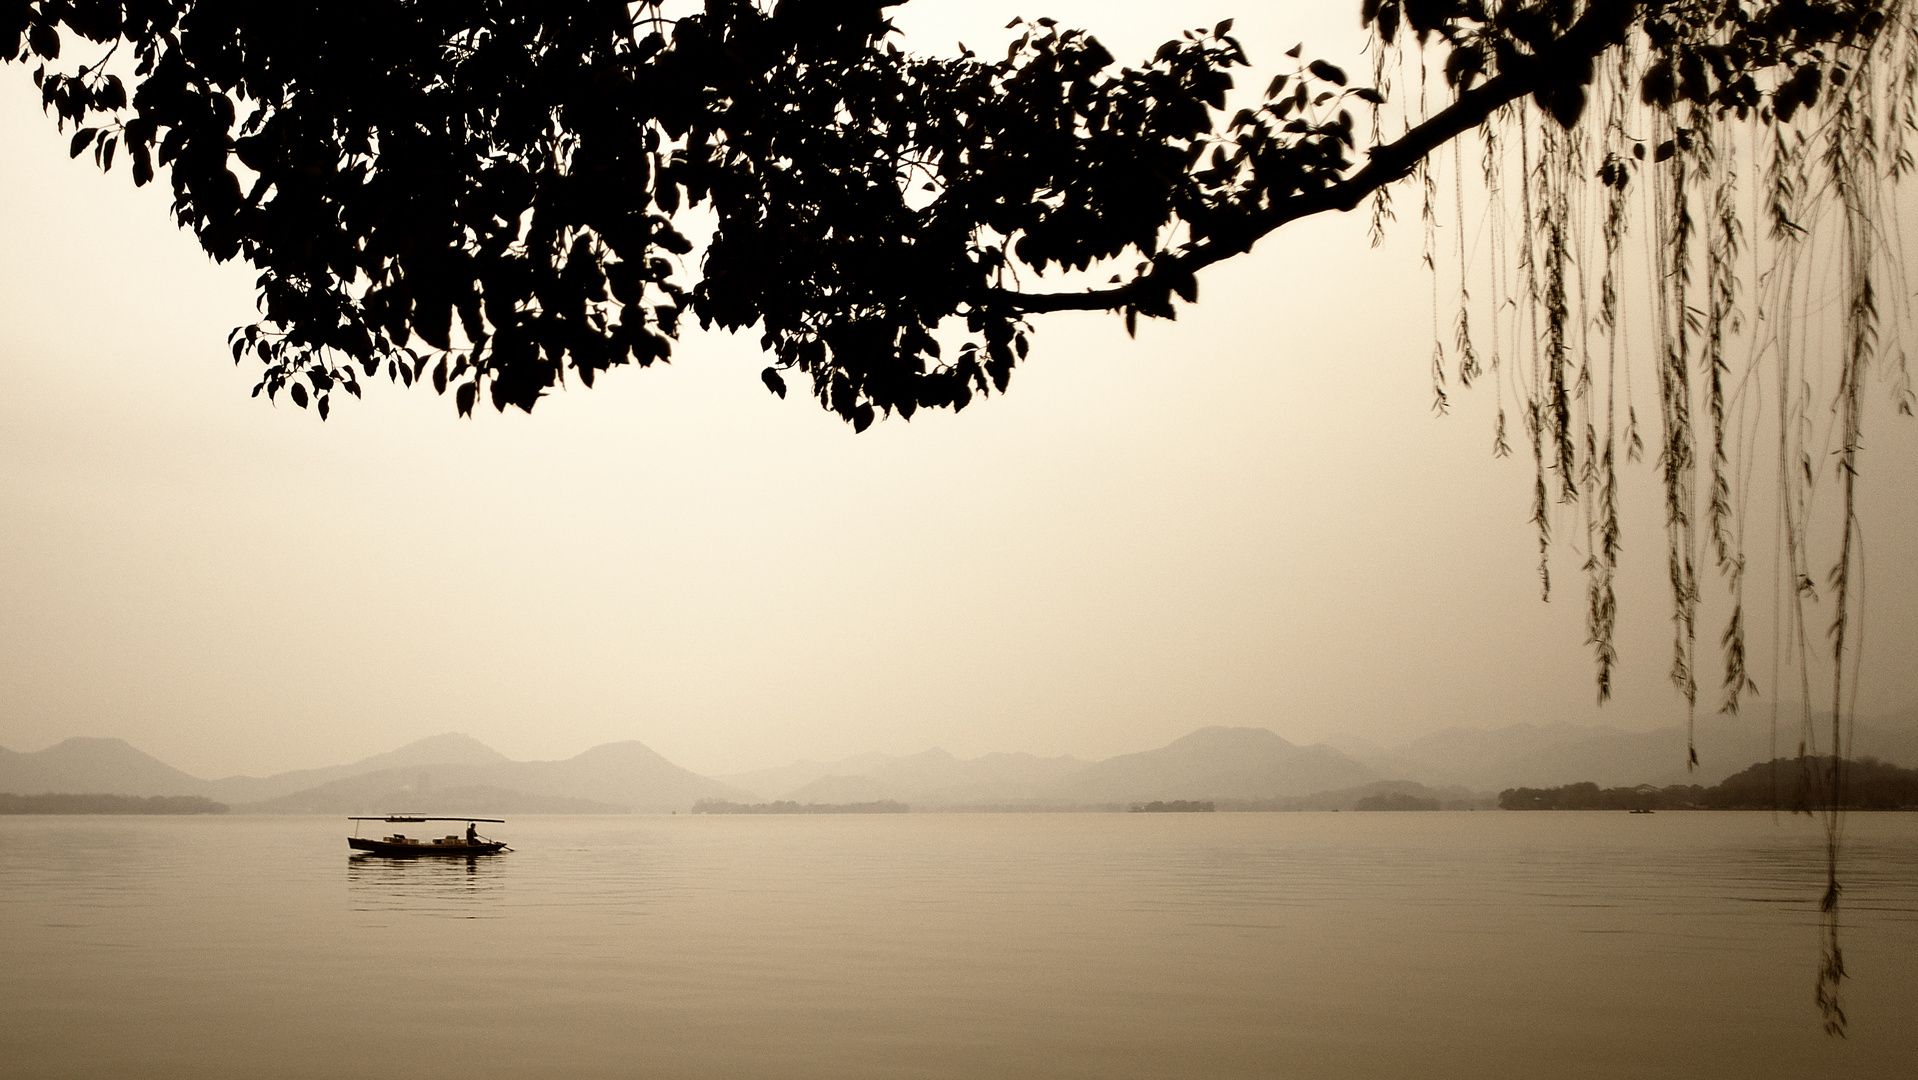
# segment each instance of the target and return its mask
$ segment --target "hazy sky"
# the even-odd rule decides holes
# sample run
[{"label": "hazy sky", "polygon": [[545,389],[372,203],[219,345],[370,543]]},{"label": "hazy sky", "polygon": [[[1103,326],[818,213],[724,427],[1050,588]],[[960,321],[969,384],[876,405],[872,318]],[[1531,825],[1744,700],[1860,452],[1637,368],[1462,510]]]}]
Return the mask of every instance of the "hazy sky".
[{"label": "hazy sky", "polygon": [[[1431,413],[1431,312],[1412,224],[1370,251],[1359,214],[1299,223],[1202,278],[1201,304],[1128,340],[1116,318],[1047,317],[1009,395],[855,434],[800,394],[781,402],[764,391],[754,339],[689,333],[670,368],[619,371],[522,414],[457,419],[451,400],[378,382],[330,418],[248,397],[256,369],[228,362],[225,332],[253,319],[249,270],[212,264],[167,218],[164,192],[71,160],[22,68],[0,66],[0,366],[0,746],[32,751],[74,735],[117,736],[201,776],[346,762],[439,731],[465,731],[515,758],[565,757],[605,740],[639,739],[694,771],[719,772],[874,750],[1110,755],[1155,747],[1206,723],[1264,725],[1294,740],[1401,739],[1446,726],[1565,720],[1647,729],[1684,720],[1666,677],[1669,626],[1655,478],[1649,463],[1633,468],[1616,701],[1595,709],[1577,552],[1559,553],[1555,601],[1538,602],[1528,460],[1490,458],[1494,389],[1455,396],[1452,416]],[[1293,43],[1358,64],[1357,5],[1065,4],[1044,8],[918,0],[896,16],[921,48],[1003,48],[1010,14],[1049,15],[1096,30],[1121,58],[1141,57],[1172,32],[1232,15],[1255,60],[1276,61]],[[1865,711],[1916,703],[1918,424],[1893,418],[1874,384],[1865,482],[1870,584]],[[1715,701],[1717,613],[1701,625],[1702,680]],[[1759,621],[1755,649],[1768,695],[1769,622]]]}]

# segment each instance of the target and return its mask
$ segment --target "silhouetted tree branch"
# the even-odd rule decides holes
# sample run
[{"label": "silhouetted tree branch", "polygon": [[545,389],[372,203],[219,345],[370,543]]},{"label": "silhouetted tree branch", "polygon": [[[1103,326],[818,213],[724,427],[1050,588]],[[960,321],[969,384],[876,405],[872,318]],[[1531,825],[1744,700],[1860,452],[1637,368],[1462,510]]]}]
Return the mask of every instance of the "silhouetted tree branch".
[{"label": "silhouetted tree branch", "polygon": [[1155,259],[1150,269],[1124,286],[1074,293],[1010,293],[997,298],[1020,310],[1035,313],[1068,310],[1115,310],[1138,306],[1137,297],[1152,297],[1146,303],[1159,308],[1176,281],[1188,281],[1200,269],[1249,251],[1257,241],[1291,222],[1327,211],[1351,211],[1384,186],[1406,178],[1434,151],[1486,122],[1503,107],[1546,88],[1556,88],[1566,83],[1566,72],[1579,72],[1580,87],[1590,80],[1592,62],[1602,51],[1622,43],[1641,0],[1609,0],[1591,5],[1568,30],[1522,62],[1513,64],[1496,76],[1462,91],[1452,103],[1392,141],[1370,147],[1364,167],[1318,190],[1298,192],[1254,211],[1239,236],[1216,237]]},{"label": "silhouetted tree branch", "polygon": [[[774,361],[763,377],[782,396],[790,369],[807,373],[818,401],[862,428],[879,412],[965,406],[974,394],[1003,390],[1028,347],[1025,315],[1072,309],[1162,317],[1197,293],[1193,274],[1303,216],[1353,207],[1510,103],[1531,95],[1564,124],[1577,123],[1597,57],[1641,28],[1652,50],[1683,66],[1700,38],[1679,24],[1699,12],[1724,21],[1738,5],[1597,0],[1586,3],[1369,2],[1363,16],[1387,44],[1402,32],[1444,39],[1457,100],[1357,162],[1349,99],[1383,100],[1322,61],[1302,63],[1218,131],[1234,69],[1247,61],[1228,24],[1167,43],[1144,67],[1120,68],[1093,36],[1044,21],[1024,26],[1004,61],[915,59],[891,44],[882,4],[787,0],[768,13],[747,0],[713,0],[674,19],[653,3],[379,0],[346,11],[313,1],[265,6],[226,0],[33,0],[8,4],[0,29],[6,55],[48,64],[61,58],[61,36],[131,48],[133,94],[112,62],[37,73],[46,103],[105,166],[130,158],[136,184],[170,169],[176,214],[216,259],[245,258],[259,267],[263,322],[235,333],[234,353],[265,365],[259,390],[327,410],[331,394],[377,372],[453,390],[463,413],[482,397],[527,409],[570,371],[586,384],[608,367],[666,358],[684,313],[732,330],[757,327]],[[1772,4],[1812,44],[1856,37],[1882,6],[1810,0]],[[1144,262],[1109,289],[1037,293],[1019,284],[1034,271],[1114,266],[1130,253]],[[675,222],[698,206],[719,225],[690,281],[680,260],[694,251]],[[1790,52],[1746,46],[1718,66],[1746,77],[1793,65]]]}]

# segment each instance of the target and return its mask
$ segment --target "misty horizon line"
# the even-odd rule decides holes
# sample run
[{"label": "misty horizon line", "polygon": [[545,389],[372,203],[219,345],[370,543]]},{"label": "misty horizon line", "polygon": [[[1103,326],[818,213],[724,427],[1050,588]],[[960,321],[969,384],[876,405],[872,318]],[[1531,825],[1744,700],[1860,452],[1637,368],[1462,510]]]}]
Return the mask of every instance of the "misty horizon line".
[{"label": "misty horizon line", "polygon": [[[350,767],[431,744],[457,739],[498,755],[500,760],[524,765],[572,761],[597,750],[636,745],[656,754],[660,753],[641,738],[615,739],[589,745],[572,755],[519,759],[508,757],[480,739],[464,732],[449,731],[417,738],[388,750],[329,765],[309,765],[262,774],[238,773],[208,778],[171,764],[119,736],[72,735],[34,751],[19,751],[0,745],[0,752],[28,756],[45,753],[77,743],[119,743],[197,779],[213,782],[236,779],[269,779],[287,774]],[[936,746],[910,753],[889,753],[882,751],[863,751],[834,758],[799,757],[784,765],[699,773],[695,774],[712,778],[750,775],[800,765],[827,765],[858,760],[882,759],[898,761],[942,755],[957,762],[971,762],[994,757],[1022,757],[1045,761],[1068,761],[1091,764],[1161,748],[1169,743],[1097,758],[1065,754],[1042,754],[1025,751],[989,751],[966,758]],[[1203,725],[1171,741],[1175,742],[1206,731],[1256,731],[1269,733],[1292,746],[1302,749],[1333,745],[1325,742],[1303,743],[1289,739],[1270,728],[1256,725]],[[1601,726],[1566,724],[1562,726],[1607,730]],[[1538,727],[1530,723],[1510,727]]]},{"label": "misty horizon line", "polygon": [[[942,756],[955,762],[968,763],[996,757],[1018,758],[1089,765],[1152,752],[1211,731],[1250,731],[1266,733],[1301,751],[1323,747],[1343,754],[1399,751],[1461,735],[1494,735],[1524,731],[1540,732],[1567,729],[1598,735],[1646,736],[1679,729],[1684,725],[1669,724],[1643,729],[1562,720],[1541,722],[1524,721],[1494,726],[1455,725],[1386,743],[1360,735],[1306,742],[1288,737],[1267,726],[1248,724],[1204,724],[1165,743],[1101,757],[1083,757],[1073,754],[1045,754],[1028,751],[986,751],[967,758],[936,745],[920,751],[902,753],[868,750],[835,757],[796,757],[786,764],[707,772],[685,771],[713,779],[748,777],[803,766],[821,766],[875,760],[895,762]],[[572,755],[518,759],[508,756],[476,737],[460,731],[448,731],[413,739],[391,749],[332,764],[308,765],[262,773],[245,772],[209,777],[180,768],[118,736],[72,735],[36,750],[21,751],[0,745],[0,754],[34,756],[77,743],[118,743],[195,779],[213,783],[232,780],[267,779],[294,774],[353,767],[430,744],[458,739],[496,756],[500,761],[523,764],[568,762],[605,748],[636,745],[671,762],[642,739],[614,739],[589,745]],[[1859,718],[1869,724],[1909,725],[1918,722],[1918,714],[1911,713]],[[1779,733],[1782,747],[1787,733],[1782,727]]]}]

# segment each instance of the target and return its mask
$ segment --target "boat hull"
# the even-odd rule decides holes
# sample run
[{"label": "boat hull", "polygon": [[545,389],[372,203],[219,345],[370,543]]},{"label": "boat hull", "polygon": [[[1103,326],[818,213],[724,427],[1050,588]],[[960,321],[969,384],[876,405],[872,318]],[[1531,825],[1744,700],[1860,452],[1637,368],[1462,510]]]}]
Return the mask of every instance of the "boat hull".
[{"label": "boat hull", "polygon": [[379,856],[405,858],[444,856],[472,856],[498,853],[506,848],[505,843],[492,841],[470,842],[462,840],[436,842],[429,840],[412,843],[398,843],[377,839],[353,837],[348,840],[350,848]]}]

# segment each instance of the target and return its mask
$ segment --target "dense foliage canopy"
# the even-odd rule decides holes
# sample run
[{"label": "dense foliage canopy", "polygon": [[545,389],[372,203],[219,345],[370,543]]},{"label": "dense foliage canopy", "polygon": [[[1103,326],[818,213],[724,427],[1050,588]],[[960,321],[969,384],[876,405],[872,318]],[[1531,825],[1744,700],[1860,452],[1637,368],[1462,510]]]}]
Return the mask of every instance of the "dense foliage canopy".
[{"label": "dense foliage canopy", "polygon": [[[1629,41],[1646,57],[1636,87],[1647,103],[1789,118],[1837,86],[1888,23],[1886,3],[1368,0],[1362,15],[1383,43],[1432,42],[1456,102],[1381,145],[1349,108],[1384,100],[1318,60],[1273,81],[1258,104],[1227,116],[1227,93],[1246,58],[1228,23],[1170,41],[1144,66],[1122,68],[1090,33],[1025,23],[1003,59],[913,57],[898,49],[880,5],[831,0],[714,0],[671,19],[663,4],[606,0],[379,0],[351,5],[193,0],[10,0],[0,7],[0,53],[38,63],[44,99],[105,168],[125,160],[137,184],[169,171],[178,216],[216,259],[245,258],[258,267],[262,320],[233,343],[265,364],[261,388],[319,402],[377,372],[454,391],[463,412],[483,398],[527,409],[569,373],[588,385],[605,368],[665,358],[682,319],[762,333],[773,390],[796,368],[821,403],[862,428],[878,413],[965,405],[973,394],[1002,390],[1025,351],[1028,315],[1071,307],[1164,318],[1197,295],[1193,272],[1305,214],[1351,207],[1502,107],[1528,96],[1565,126],[1585,116],[1601,56]],[[1019,284],[1047,267],[1120,272],[1108,287],[1060,293],[1023,292]],[[695,271],[686,220],[715,227]],[[1644,147],[1605,165],[1605,182],[1622,184]],[[939,330],[965,326],[956,348]]]}]

